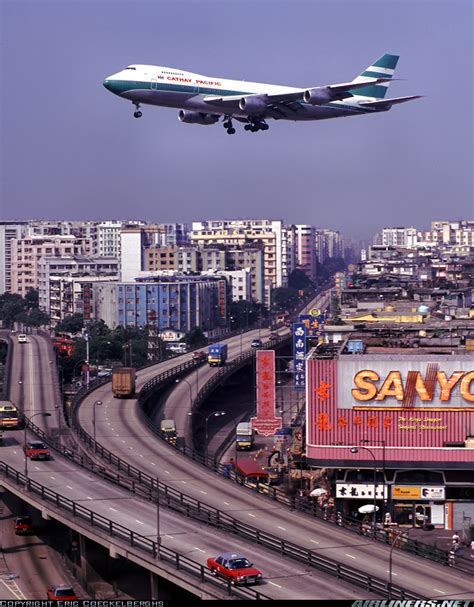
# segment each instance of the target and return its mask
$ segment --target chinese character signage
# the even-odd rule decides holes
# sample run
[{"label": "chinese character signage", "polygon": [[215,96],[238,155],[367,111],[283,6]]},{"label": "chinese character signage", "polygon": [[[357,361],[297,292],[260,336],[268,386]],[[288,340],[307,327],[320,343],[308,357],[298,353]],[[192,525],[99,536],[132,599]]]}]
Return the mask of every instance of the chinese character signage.
[{"label": "chinese character signage", "polygon": [[306,327],[304,323],[293,323],[293,344],[294,366],[294,386],[296,390],[305,390],[305,366],[306,344]]},{"label": "chinese character signage", "polygon": [[[325,315],[320,313],[317,316],[309,314],[309,315],[299,315],[299,321],[305,325],[306,331],[306,336],[312,338],[324,336],[324,332],[323,330],[325,319]],[[321,312],[318,310],[311,310],[311,312],[316,311]]]},{"label": "chinese character signage", "polygon": [[275,405],[276,401],[275,382],[275,350],[258,350],[256,354],[257,395],[257,416],[251,419],[252,427],[260,434],[267,436],[273,435],[282,425],[282,417],[275,417]]},{"label": "chinese character signage", "polygon": [[[374,484],[350,483],[342,483],[336,482],[336,498],[367,499],[374,499]],[[388,487],[383,485],[381,482],[377,481],[376,486],[376,499],[387,499],[388,495]]]}]

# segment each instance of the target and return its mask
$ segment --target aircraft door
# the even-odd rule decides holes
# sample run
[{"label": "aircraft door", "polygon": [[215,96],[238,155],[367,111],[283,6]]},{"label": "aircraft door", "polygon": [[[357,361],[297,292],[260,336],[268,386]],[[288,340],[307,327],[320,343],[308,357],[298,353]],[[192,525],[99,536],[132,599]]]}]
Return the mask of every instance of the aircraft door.
[{"label": "aircraft door", "polygon": [[153,90],[157,90],[158,88],[158,83],[157,79],[153,78],[151,80],[151,89]]}]

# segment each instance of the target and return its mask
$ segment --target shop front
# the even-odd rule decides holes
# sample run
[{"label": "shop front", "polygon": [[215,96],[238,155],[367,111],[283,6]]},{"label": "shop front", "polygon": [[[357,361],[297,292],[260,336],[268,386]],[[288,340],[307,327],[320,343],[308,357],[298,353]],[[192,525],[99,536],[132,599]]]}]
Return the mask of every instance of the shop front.
[{"label": "shop front", "polygon": [[446,524],[445,511],[445,486],[399,485],[393,485],[391,493],[393,510],[392,521],[400,526],[421,527],[428,525],[432,525],[438,528],[445,528]]}]

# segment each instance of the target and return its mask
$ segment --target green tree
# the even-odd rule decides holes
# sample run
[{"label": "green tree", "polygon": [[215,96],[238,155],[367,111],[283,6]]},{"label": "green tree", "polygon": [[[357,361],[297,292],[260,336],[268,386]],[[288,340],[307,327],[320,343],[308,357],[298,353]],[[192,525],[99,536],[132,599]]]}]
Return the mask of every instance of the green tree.
[{"label": "green tree", "polygon": [[194,348],[206,345],[207,339],[202,331],[199,327],[195,327],[185,335],[185,341],[189,348]]},{"label": "green tree", "polygon": [[305,290],[313,286],[313,284],[304,271],[296,267],[290,274],[288,278],[288,284],[289,288],[296,290]]},{"label": "green tree", "polygon": [[35,327],[45,326],[50,324],[50,316],[45,312],[37,307],[32,307],[24,316],[24,320],[21,321],[28,326]]},{"label": "green tree", "polygon": [[4,327],[11,328],[15,321],[19,321],[26,309],[26,302],[20,295],[16,294],[5,293],[0,296],[0,318],[3,322]]},{"label": "green tree", "polygon": [[24,300],[25,298],[26,305],[29,309],[38,308],[39,308],[39,294],[38,290],[34,289],[29,289],[26,294]]},{"label": "green tree", "polygon": [[284,287],[280,287],[272,290],[271,295],[272,306],[278,310],[290,310],[295,307],[298,303],[299,299],[297,293],[292,289]]},{"label": "green tree", "polygon": [[84,326],[83,319],[83,315],[80,313],[75,313],[75,314],[67,316],[55,326],[55,333],[58,334],[62,332],[73,334],[80,333]]}]

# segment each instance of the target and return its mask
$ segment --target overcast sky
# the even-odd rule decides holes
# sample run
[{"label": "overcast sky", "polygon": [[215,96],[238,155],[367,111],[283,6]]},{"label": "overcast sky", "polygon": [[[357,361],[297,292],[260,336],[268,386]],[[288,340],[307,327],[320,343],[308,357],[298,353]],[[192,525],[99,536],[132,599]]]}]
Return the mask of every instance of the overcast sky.
[{"label": "overcast sky", "polygon": [[[72,219],[138,218],[162,222],[189,222],[206,218],[268,217],[338,229],[356,239],[370,236],[384,226],[413,225],[427,229],[431,220],[474,218],[473,193],[472,0],[285,0],[147,1],[1,0],[1,219],[49,218]],[[102,79],[132,63],[163,65],[214,76],[304,87],[350,81],[384,52],[402,55],[388,96],[419,94],[426,96],[377,115],[303,123],[269,121],[270,131],[249,134],[237,123],[237,135],[228,136],[221,124],[206,126],[178,123],[178,110],[143,105],[143,118],[133,119],[133,106],[102,88]]]}]

